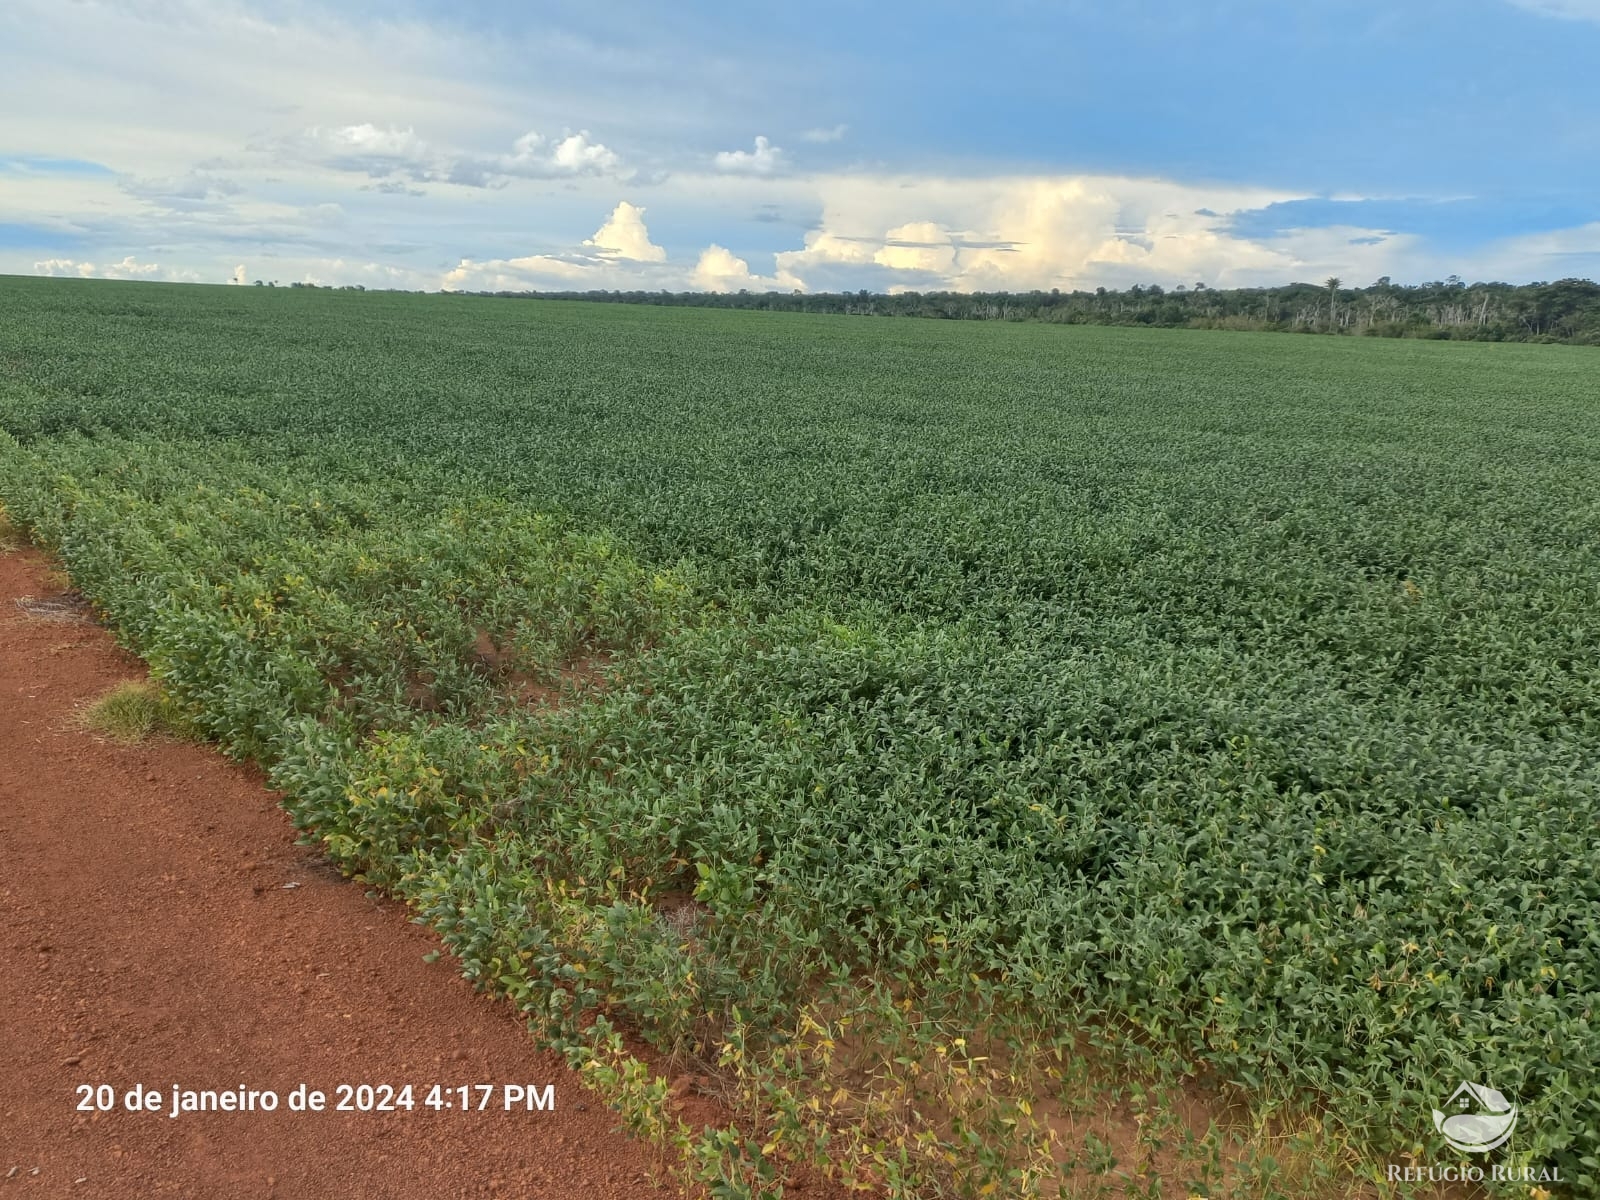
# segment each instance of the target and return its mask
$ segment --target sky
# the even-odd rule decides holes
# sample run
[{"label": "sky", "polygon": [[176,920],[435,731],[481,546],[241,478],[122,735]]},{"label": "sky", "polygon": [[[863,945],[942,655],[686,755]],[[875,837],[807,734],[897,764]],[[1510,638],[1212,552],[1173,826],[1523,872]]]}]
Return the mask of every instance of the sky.
[{"label": "sky", "polygon": [[1600,278],[1600,0],[944,0],[792,3],[611,0],[6,0],[0,7],[0,273],[251,283],[257,280],[433,290],[1050,290],[1147,284],[1250,288],[1339,277],[1347,283]]}]

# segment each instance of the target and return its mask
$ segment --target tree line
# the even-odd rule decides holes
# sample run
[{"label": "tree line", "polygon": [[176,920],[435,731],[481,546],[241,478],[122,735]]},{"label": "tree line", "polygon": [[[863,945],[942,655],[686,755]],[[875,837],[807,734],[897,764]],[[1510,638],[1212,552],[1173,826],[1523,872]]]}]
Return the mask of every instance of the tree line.
[{"label": "tree line", "polygon": [[1600,345],[1600,285],[1582,278],[1524,284],[1466,282],[1454,275],[1443,281],[1397,286],[1387,276],[1367,287],[1345,287],[1340,279],[1262,288],[1216,289],[1202,283],[1166,288],[1153,284],[1114,289],[1012,292],[793,293],[740,291],[735,293],[620,291],[480,293],[502,297],[922,318],[1250,330],[1437,339],[1550,342]]}]

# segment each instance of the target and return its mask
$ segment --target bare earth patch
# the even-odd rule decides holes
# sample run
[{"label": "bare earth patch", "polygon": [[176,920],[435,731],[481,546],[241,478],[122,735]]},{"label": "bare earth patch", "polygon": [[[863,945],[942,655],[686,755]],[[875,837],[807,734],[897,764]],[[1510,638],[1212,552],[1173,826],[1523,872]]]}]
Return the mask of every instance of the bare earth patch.
[{"label": "bare earth patch", "polygon": [[[160,739],[126,747],[84,735],[72,715],[120,681],[142,679],[144,670],[66,598],[45,599],[45,561],[27,550],[0,557],[0,852],[9,867],[0,881],[0,1011],[5,1012],[4,1070],[0,1070],[0,1178],[5,1195],[107,1197],[509,1197],[658,1198],[651,1150],[615,1131],[613,1118],[554,1054],[539,1051],[510,1007],[476,995],[448,964],[423,961],[438,942],[411,923],[403,907],[362,892],[296,843],[292,826],[257,774],[198,745]],[[128,1088],[272,1089],[285,1098],[301,1082],[334,1095],[337,1084],[420,1084],[410,1112],[277,1112],[129,1113],[120,1106]],[[420,1102],[431,1083],[555,1085],[556,1110],[542,1113],[434,1111]],[[114,1087],[118,1105],[110,1112],[79,1112],[79,1086]],[[71,643],[60,642],[63,621],[85,622]]]},{"label": "bare earth patch", "polygon": [[43,597],[28,595],[14,597],[14,605],[28,616],[36,620],[63,622],[91,621],[90,609],[81,598],[69,594],[65,595]]}]

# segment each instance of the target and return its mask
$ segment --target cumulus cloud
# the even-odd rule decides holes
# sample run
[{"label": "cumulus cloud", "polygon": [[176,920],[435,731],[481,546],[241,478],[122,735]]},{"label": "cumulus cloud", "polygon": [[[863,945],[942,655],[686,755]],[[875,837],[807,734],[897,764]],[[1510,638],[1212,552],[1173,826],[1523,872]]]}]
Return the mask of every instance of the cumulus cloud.
[{"label": "cumulus cloud", "polygon": [[599,285],[594,281],[597,274],[592,268],[601,265],[601,259],[591,262],[575,261],[556,255],[528,255],[509,259],[476,260],[466,257],[443,276],[440,286],[445,290],[476,291],[582,290]]},{"label": "cumulus cloud", "polygon": [[34,263],[34,273],[50,276],[65,276],[78,275],[84,277],[93,277],[96,273],[96,266],[91,262],[80,262],[64,259],[49,259]]},{"label": "cumulus cloud", "polygon": [[[1305,249],[1290,238],[1249,240],[1229,233],[1230,215],[1293,197],[1289,194],[1254,188],[1194,187],[1165,181],[1092,176],[959,179],[837,176],[822,180],[823,217],[801,248],[776,255],[778,271],[805,277],[838,275],[837,268],[872,268],[893,287],[896,274],[918,287],[957,290],[1023,290],[1204,279],[1217,286],[1289,279],[1308,265]],[[1341,231],[1343,240],[1369,231]],[[1348,258],[1358,248],[1342,245]]]},{"label": "cumulus cloud", "polygon": [[584,130],[553,139],[533,130],[515,140],[508,153],[480,154],[435,145],[422,137],[412,127],[398,128],[364,123],[331,128],[313,127],[292,138],[257,144],[252,148],[283,160],[365,175],[388,186],[388,190],[403,190],[407,184],[442,183],[478,188],[500,187],[512,179],[565,179],[606,176],[624,178],[630,175],[620,156]]},{"label": "cumulus cloud", "polygon": [[[87,8],[54,0],[7,0],[0,15],[0,86],[16,102],[0,106],[6,157],[0,225],[29,232],[0,247],[0,270],[124,271],[157,262],[224,278],[240,254],[264,277],[377,280],[386,261],[431,287],[468,246],[510,283],[568,286],[685,286],[700,267],[694,253],[673,264],[626,209],[616,209],[587,242],[519,258],[490,257],[555,244],[590,228],[621,194],[651,184],[651,209],[706,231],[705,279],[717,286],[761,286],[761,276],[723,246],[732,243],[759,271],[829,287],[1043,288],[1205,280],[1216,287],[1328,276],[1552,278],[1597,270],[1595,231],[1580,229],[1441,252],[1389,229],[1263,229],[1233,217],[1305,193],[1073,174],[945,178],[932,169],[896,176],[805,173],[765,135],[717,155],[693,130],[703,113],[724,110],[761,75],[769,98],[814,94],[797,85],[816,63],[748,60],[724,72],[719,58],[692,39],[642,38],[630,49],[576,21],[534,21],[541,34],[519,41],[422,15],[423,6],[378,20],[362,6],[203,0],[97,0]],[[854,136],[830,107],[752,109],[741,120],[807,150]],[[1600,19],[1600,0],[1506,0],[1547,19]],[[686,70],[727,103],[678,100]],[[535,217],[521,179],[551,181]],[[505,125],[508,113],[539,114],[536,133]],[[261,131],[252,148],[241,145],[241,130]]]},{"label": "cumulus cloud", "polygon": [[784,165],[785,160],[783,151],[764,136],[756,136],[753,151],[736,150],[718,152],[714,158],[714,165],[720,171],[743,174],[771,175]]},{"label": "cumulus cloud", "polygon": [[[1121,287],[1137,283],[1267,286],[1326,277],[1428,279],[1456,273],[1477,278],[1558,278],[1600,271],[1600,225],[1494,242],[1445,259],[1418,236],[1360,225],[1274,228],[1306,193],[1258,187],[1099,175],[948,176],[850,171],[825,174],[703,172],[673,176],[651,190],[652,208],[593,195],[605,182],[554,190],[538,211],[547,228],[595,229],[587,239],[543,238],[529,254],[527,201],[510,190],[467,195],[433,187],[414,205],[399,205],[371,192],[343,192],[349,206],[288,204],[274,198],[273,180],[255,174],[237,194],[218,167],[157,179],[42,179],[19,182],[0,198],[0,220],[62,233],[0,260],[0,270],[130,278],[177,278],[179,266],[222,280],[242,252],[262,279],[491,291],[616,289],[975,291]],[[434,152],[409,128],[369,126],[341,139],[336,153],[387,172],[391,161]],[[523,138],[496,160],[498,169],[549,161],[572,171],[604,169],[610,161],[570,133],[561,139]],[[659,207],[714,231],[675,261],[653,240],[645,219]],[[440,270],[437,247],[458,236],[498,248]],[[404,174],[373,181],[416,190]],[[763,218],[781,211],[793,217],[775,225]],[[742,231],[724,238],[719,222]]]},{"label": "cumulus cloud", "polygon": [[584,245],[595,249],[604,256],[642,262],[662,262],[666,260],[665,248],[651,243],[648,230],[643,220],[644,208],[621,200],[607,220]]},{"label": "cumulus cloud", "polygon": [[905,223],[886,232],[883,246],[873,251],[873,262],[895,270],[909,270],[947,273],[955,267],[957,260],[957,245],[949,230],[931,221]]},{"label": "cumulus cloud", "polygon": [[313,141],[320,141],[336,153],[347,155],[349,160],[359,163],[370,161],[406,161],[424,157],[431,152],[426,142],[416,135],[414,129],[381,128],[370,123],[325,130],[316,127],[308,132]]},{"label": "cumulus cloud", "polygon": [[234,269],[229,280],[230,284],[241,285],[247,284],[247,273],[245,265],[239,264]]},{"label": "cumulus cloud", "polygon": [[128,255],[121,262],[105,267],[102,271],[102,275],[107,278],[122,279],[146,278],[156,275],[161,269],[158,263],[144,264],[137,262],[134,256]]},{"label": "cumulus cloud", "polygon": [[496,259],[464,259],[444,279],[444,286],[469,290],[553,290],[691,288],[707,291],[845,289],[990,291],[1205,282],[1216,287],[1269,285],[1336,274],[1350,278],[1431,271],[1416,237],[1352,226],[1284,230],[1248,237],[1234,230],[1238,215],[1299,198],[1300,194],[1246,186],[1202,185],[1111,176],[1026,176],[965,178],[842,174],[766,181],[709,176],[672,182],[664,194],[696,206],[756,189],[777,189],[787,205],[819,204],[820,216],[799,247],[778,250],[767,274],[718,241],[706,247],[692,263],[672,264],[665,250],[651,241],[643,208],[623,200],[592,236],[567,250]]},{"label": "cumulus cloud", "polygon": [[720,245],[712,244],[702,253],[689,280],[695,289],[713,292],[792,290],[805,290],[805,284],[789,271],[779,270],[775,277],[763,277],[752,273],[747,262]]},{"label": "cumulus cloud", "polygon": [[[148,279],[162,273],[160,265],[156,263],[139,263],[134,255],[129,255],[119,262],[98,267],[94,262],[55,258],[34,263],[34,273],[52,276],[77,276],[85,278],[99,277],[109,279]],[[191,271],[169,271],[163,276],[168,279],[187,279],[195,277]]]},{"label": "cumulus cloud", "polygon": [[579,131],[552,143],[536,132],[529,132],[516,141],[512,155],[501,160],[507,173],[539,177],[554,175],[609,175],[618,173],[623,167],[618,155],[604,145],[590,140],[589,131]]},{"label": "cumulus cloud", "polygon": [[441,278],[441,288],[468,291],[691,289],[724,292],[734,291],[805,290],[804,282],[792,271],[781,270],[769,277],[753,272],[747,261],[717,243],[705,248],[692,268],[669,262],[665,249],[652,242],[643,218],[646,209],[622,200],[592,237],[567,251],[482,260],[464,258]]},{"label": "cumulus cloud", "polygon": [[463,259],[443,277],[440,287],[452,290],[498,291],[543,290],[587,290],[605,288],[633,288],[666,281],[671,275],[656,268],[668,258],[665,249],[652,243],[643,216],[645,209],[622,200],[591,238],[569,252],[486,260]]}]

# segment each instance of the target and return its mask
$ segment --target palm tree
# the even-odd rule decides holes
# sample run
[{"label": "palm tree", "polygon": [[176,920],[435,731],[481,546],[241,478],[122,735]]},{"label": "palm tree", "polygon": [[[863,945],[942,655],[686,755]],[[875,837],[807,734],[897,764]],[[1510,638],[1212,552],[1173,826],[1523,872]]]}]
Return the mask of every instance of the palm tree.
[{"label": "palm tree", "polygon": [[1330,277],[1324,282],[1329,292],[1330,303],[1329,318],[1330,330],[1334,324],[1337,292],[1343,282],[1337,277]]}]

